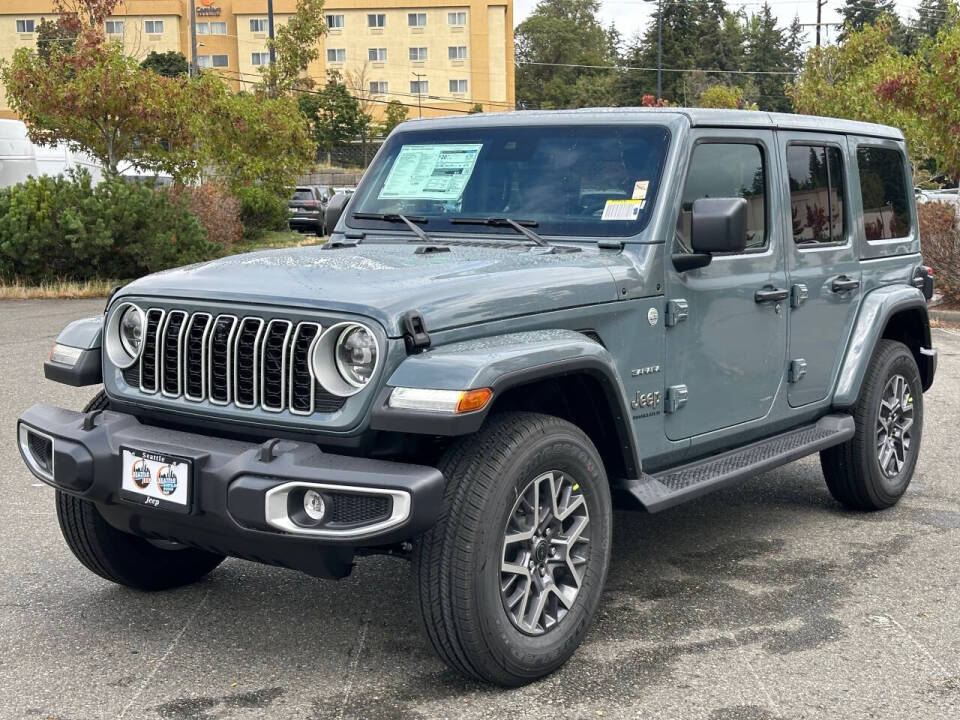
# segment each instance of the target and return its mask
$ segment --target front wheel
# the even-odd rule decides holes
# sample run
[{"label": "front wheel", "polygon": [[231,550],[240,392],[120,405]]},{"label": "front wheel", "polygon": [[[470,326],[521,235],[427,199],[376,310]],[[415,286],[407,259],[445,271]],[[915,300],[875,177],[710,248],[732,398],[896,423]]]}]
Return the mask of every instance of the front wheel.
[{"label": "front wheel", "polygon": [[507,686],[519,686],[548,674],[564,663],[579,646],[596,611],[607,572],[611,538],[611,499],[603,464],[591,440],[575,426],[556,417],[530,413],[507,413],[492,417],[479,433],[456,444],[445,456],[440,467],[447,479],[444,511],[440,521],[415,545],[414,564],[420,610],[431,642],[446,664],[470,677]]},{"label": "front wheel", "polygon": [[833,497],[848,508],[859,510],[878,510],[892,506],[902,497],[910,483],[918,459],[923,427],[923,399],[921,378],[913,354],[903,343],[885,339],[879,341],[865,378],[857,403],[852,409],[856,425],[855,435],[847,442],[821,452],[821,464],[828,487]]}]

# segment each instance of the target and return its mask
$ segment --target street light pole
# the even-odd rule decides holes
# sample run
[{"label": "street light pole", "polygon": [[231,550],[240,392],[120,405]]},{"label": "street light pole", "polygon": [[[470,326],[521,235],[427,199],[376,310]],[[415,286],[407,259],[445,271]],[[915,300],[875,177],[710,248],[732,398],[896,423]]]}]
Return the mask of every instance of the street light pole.
[{"label": "street light pole", "polygon": [[189,74],[191,77],[197,75],[197,47],[196,24],[195,3],[191,0],[186,0],[189,4],[190,22],[190,32],[192,52],[189,68]]},{"label": "street light pole", "polygon": [[269,55],[270,63],[271,65],[275,63],[275,53],[272,41],[274,38],[274,19],[273,0],[267,0],[268,26],[268,36],[270,40]]}]

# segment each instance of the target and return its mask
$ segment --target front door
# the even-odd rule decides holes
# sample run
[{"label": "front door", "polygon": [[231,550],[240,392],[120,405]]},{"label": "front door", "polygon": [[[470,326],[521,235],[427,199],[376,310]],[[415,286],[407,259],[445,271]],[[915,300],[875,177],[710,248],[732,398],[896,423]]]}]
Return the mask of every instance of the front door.
[{"label": "front door", "polygon": [[855,230],[848,204],[849,190],[857,181],[856,169],[847,162],[846,140],[844,136],[808,133],[779,133],[780,156],[785,168],[782,186],[788,195],[790,211],[784,217],[791,225],[786,229],[788,266],[791,288],[791,309],[788,358],[789,405],[797,407],[825,399],[840,365],[859,305],[861,275],[856,250]]},{"label": "front door", "polygon": [[[785,374],[787,297],[788,289],[782,249],[783,223],[779,222],[783,194],[771,190],[778,161],[773,131],[695,130],[674,241],[666,260],[666,285],[667,311],[665,380],[667,387],[665,427],[668,439],[679,440],[761,418],[769,412]],[[693,200],[705,197],[744,197],[748,204],[748,235],[745,253],[715,256],[707,267],[677,273],[671,253],[690,253],[690,217]],[[679,318],[685,305],[686,319]]]}]

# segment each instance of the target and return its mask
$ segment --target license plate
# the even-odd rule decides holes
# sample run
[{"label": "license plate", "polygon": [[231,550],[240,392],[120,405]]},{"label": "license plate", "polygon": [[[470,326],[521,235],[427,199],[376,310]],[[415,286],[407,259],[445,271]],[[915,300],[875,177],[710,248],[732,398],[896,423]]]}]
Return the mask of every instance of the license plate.
[{"label": "license plate", "polygon": [[120,496],[125,500],[150,507],[161,508],[186,514],[190,509],[192,462],[186,458],[125,447],[122,447],[121,483]]}]

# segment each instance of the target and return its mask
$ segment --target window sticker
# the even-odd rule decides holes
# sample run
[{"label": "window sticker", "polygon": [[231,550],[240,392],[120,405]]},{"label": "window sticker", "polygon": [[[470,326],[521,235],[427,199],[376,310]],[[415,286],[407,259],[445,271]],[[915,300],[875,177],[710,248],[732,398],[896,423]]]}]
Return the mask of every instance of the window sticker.
[{"label": "window sticker", "polygon": [[459,200],[475,166],[482,144],[418,145],[403,145],[379,194],[378,199],[443,200],[450,201]]},{"label": "window sticker", "polygon": [[645,200],[649,185],[649,180],[639,180],[635,182],[632,198],[635,200]]},{"label": "window sticker", "polygon": [[632,221],[637,219],[645,201],[632,199],[630,200],[607,200],[603,212],[601,219],[603,221]]}]

